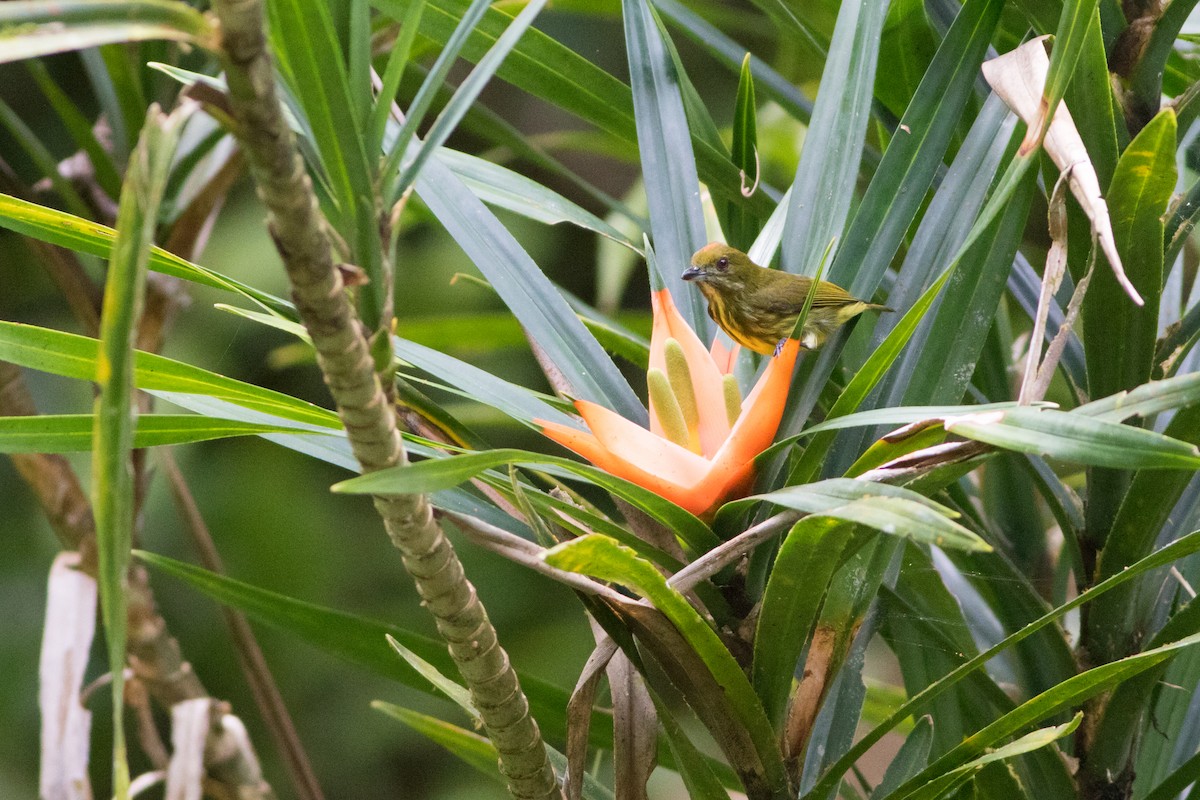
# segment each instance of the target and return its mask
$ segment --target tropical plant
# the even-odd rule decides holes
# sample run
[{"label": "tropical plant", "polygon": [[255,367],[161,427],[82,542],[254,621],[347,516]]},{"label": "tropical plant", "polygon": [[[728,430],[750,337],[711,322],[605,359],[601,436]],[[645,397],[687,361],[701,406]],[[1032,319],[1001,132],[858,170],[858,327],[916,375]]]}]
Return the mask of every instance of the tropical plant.
[{"label": "tropical plant", "polygon": [[[0,5],[0,62],[22,62],[72,143],[63,161],[15,110],[0,102],[0,119],[39,183],[3,169],[0,224],[21,236],[66,299],[79,331],[0,321],[0,442],[46,511],[64,550],[50,574],[41,680],[43,798],[88,797],[90,724],[83,687],[98,596],[111,684],[113,795],[125,799],[162,778],[169,796],[275,797],[246,728],[206,692],[157,609],[146,568],[178,577],[228,607],[239,654],[299,798],[323,794],[242,613],[407,687],[378,708],[502,783],[513,797],[648,797],[650,775],[677,774],[687,796],[771,798],[1177,798],[1200,776],[1197,572],[1200,546],[1200,310],[1193,229],[1200,203],[1191,155],[1200,73],[1185,26],[1195,1],[977,0],[718,4],[664,0],[555,5],[623,25],[628,84],[532,25],[548,3],[475,0],[217,0],[204,13],[178,0],[16,1]],[[310,603],[226,575],[168,445],[254,435],[349,472],[333,491],[369,495],[439,637]],[[708,240],[723,240],[784,271],[824,278],[897,311],[856,319],[814,352],[789,339],[769,358],[732,347],[680,273]],[[454,548],[483,548],[574,591],[596,644],[573,690],[533,678],[508,656]],[[411,255],[408,233],[433,228],[448,233],[508,310],[553,392],[541,391],[454,356],[457,339],[495,345],[498,328],[447,325],[433,341],[410,335],[424,260]],[[160,355],[189,283],[226,294],[218,312],[291,335],[323,376],[334,410]],[[249,172],[291,288],[288,299],[198,264],[226,195]],[[551,280],[509,228],[517,218],[574,226],[599,241],[591,304]],[[204,568],[135,546],[156,463],[200,542]],[[479,101],[494,76],[589,126],[529,136]],[[24,368],[96,384],[92,413],[39,414]],[[41,59],[78,50],[98,113],[87,113]],[[636,164],[641,176],[617,200],[584,174],[576,153],[606,165]],[[138,744],[157,771],[130,775],[125,707],[139,708]],[[170,757],[156,740],[144,693],[170,712]],[[699,83],[704,57],[737,78],[736,94]],[[864,773],[876,743],[900,733],[899,750],[873,778]],[[482,406],[515,423],[481,433],[463,420]],[[652,332],[621,303],[651,288]],[[441,719],[410,708],[421,693],[458,705]],[[89,493],[63,453],[91,451]],[[446,143],[462,129],[487,147],[473,153]],[[868,680],[864,669],[892,658],[892,677]],[[472,65],[455,87],[447,79],[457,61]]]}]

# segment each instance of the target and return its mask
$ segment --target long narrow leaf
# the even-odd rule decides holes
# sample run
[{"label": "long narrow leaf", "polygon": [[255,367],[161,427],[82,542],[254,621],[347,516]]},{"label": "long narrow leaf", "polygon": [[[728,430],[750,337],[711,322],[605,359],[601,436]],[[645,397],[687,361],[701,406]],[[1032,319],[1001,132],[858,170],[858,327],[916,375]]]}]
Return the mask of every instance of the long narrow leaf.
[{"label": "long narrow leaf", "polygon": [[336,484],[333,491],[357,494],[397,494],[430,492],[458,485],[489,469],[509,464],[556,469],[552,472],[581,478],[609,490],[665,524],[682,538],[697,552],[704,552],[719,543],[711,530],[696,517],[650,491],[594,467],[564,458],[512,449],[493,450],[425,461],[401,467],[378,471]]},{"label": "long narrow leaf", "polygon": [[564,377],[576,396],[603,404],[635,422],[647,425],[648,413],[615,365],[567,304],[560,293],[511,234],[446,166],[435,157],[429,161],[418,177],[416,191],[480,270]]},{"label": "long narrow leaf", "polygon": [[127,571],[133,532],[134,486],[131,457],[136,409],[133,401],[135,361],[134,345],[143,305],[147,263],[157,221],[159,205],[185,112],[166,117],[155,107],[151,108],[121,193],[116,238],[109,267],[102,312],[96,374],[99,391],[94,412],[96,419],[92,450],[93,471],[91,498],[95,517],[98,559],[98,581],[112,677],[114,794],[117,800],[127,800],[130,781],[126,756],[123,721],[124,699],[123,693],[127,628]]},{"label": "long narrow leaf", "polygon": [[685,318],[703,337],[709,325],[703,299],[698,292],[690,291],[680,277],[692,254],[706,243],[703,214],[699,200],[699,182],[676,69],[664,40],[664,34],[647,0],[623,0],[622,4],[639,148],[656,256],[666,266],[663,278]]},{"label": "long narrow leaf", "polygon": [[1166,565],[1200,550],[1200,530],[1181,538],[1141,560],[1122,572],[1088,589],[1069,601],[1050,611],[958,667],[938,681],[912,697],[863,737],[822,775],[820,779],[806,797],[820,797],[835,787],[840,779],[865,752],[904,719],[925,709],[931,701],[955,684],[1002,652],[1058,620],[1070,611],[1149,571]]},{"label": "long narrow leaf", "polygon": [[[0,453],[52,453],[83,452],[90,449],[93,435],[93,417],[89,415],[34,415],[34,416],[0,417]],[[132,447],[139,448],[197,442],[229,437],[275,433],[293,432],[297,430],[280,425],[259,424],[230,420],[209,419],[201,416],[156,414],[138,417],[132,440]]]},{"label": "long narrow leaf", "polygon": [[861,154],[872,102],[879,42],[887,11],[887,3],[851,3],[842,4],[794,182],[783,237],[783,267],[790,272],[811,275],[815,274],[821,255],[834,237],[841,237],[854,195]]},{"label": "long narrow leaf", "polygon": [[[390,191],[389,199],[393,203],[411,186],[415,176],[435,150],[443,144],[479,96],[496,71],[545,5],[546,0],[532,0],[521,11],[471,73],[460,85],[428,131],[420,147],[409,161],[402,164],[400,174]],[[398,138],[395,146],[408,146],[406,139]]]},{"label": "long narrow leaf", "polygon": [[[301,423],[336,429],[342,427],[335,413],[284,394],[261,388],[164,357],[137,351],[133,364],[133,379],[137,388],[216,396],[240,405]],[[82,380],[98,381],[101,375],[99,345],[96,339],[38,327],[0,321],[0,358],[22,366]]]}]

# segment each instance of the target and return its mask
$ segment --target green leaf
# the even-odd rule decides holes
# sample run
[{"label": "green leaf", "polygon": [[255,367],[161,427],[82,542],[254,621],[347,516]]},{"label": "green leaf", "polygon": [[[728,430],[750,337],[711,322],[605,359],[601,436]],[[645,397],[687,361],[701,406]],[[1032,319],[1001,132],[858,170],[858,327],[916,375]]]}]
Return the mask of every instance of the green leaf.
[{"label": "green leaf", "polygon": [[[984,751],[980,750],[982,754],[965,763],[940,773],[934,773],[928,768],[920,774],[930,779],[923,785],[912,787],[912,791],[906,793],[902,789],[881,796],[881,800],[904,798],[908,800],[936,800],[946,794],[950,787],[956,786],[965,778],[969,778],[988,764],[1016,757],[1048,746],[1074,732],[1083,719],[1083,712],[1078,712],[1070,721],[1058,726],[1036,730],[1006,745]],[[920,777],[909,780],[909,784],[915,784]]]},{"label": "green leaf", "polygon": [[[160,356],[139,351],[135,353],[133,379],[139,389],[150,391],[156,390],[214,396],[242,406],[293,421],[338,430],[342,424],[335,413],[287,395],[258,387]],[[22,324],[0,321],[0,358],[22,366],[72,378],[94,381],[98,378],[98,341],[92,338]]]},{"label": "green leaf", "polygon": [[[402,159],[438,92],[445,82],[450,69],[457,59],[468,38],[476,29],[488,6],[487,0],[473,0],[469,6],[460,6],[463,10],[440,50],[438,56],[409,105],[402,123],[391,141],[391,149],[388,153],[381,174],[388,188],[384,196],[391,198],[401,194],[392,191],[391,186]],[[512,19],[506,18],[506,23],[496,37],[497,42]],[[410,7],[405,13],[405,19],[411,12],[411,2],[425,4],[424,0],[410,0]],[[422,11],[420,22],[429,21],[429,16]],[[432,11],[437,8],[437,3],[431,3],[426,7]],[[481,59],[487,53],[480,53]]]},{"label": "green leaf", "polygon": [[663,278],[683,316],[703,340],[709,327],[703,296],[688,287],[681,277],[682,265],[689,263],[692,254],[707,242],[702,210],[699,200],[699,181],[687,120],[679,87],[680,79],[665,40],[666,36],[647,0],[622,0],[622,5],[639,149],[656,256],[670,266]]},{"label": "green leaf", "polygon": [[[880,408],[843,415],[835,416],[831,413],[826,420],[806,428],[798,437],[802,437],[840,429],[881,425],[888,426],[901,426],[928,420],[938,420],[962,415],[1014,409],[1021,406],[1015,400],[1005,402],[976,405],[904,406],[893,408]],[[1053,407],[1053,403],[1039,403],[1032,407]]]},{"label": "green leaf", "polygon": [[545,553],[544,560],[552,566],[614,582],[629,588],[646,598],[676,627],[721,686],[740,724],[745,728],[754,744],[766,780],[777,792],[787,785],[783,765],[770,723],[746,675],[712,628],[677,590],[673,589],[655,566],[609,537],[598,534],[590,534],[556,546]]},{"label": "green leaf", "polygon": [[416,190],[426,204],[480,270],[572,388],[572,395],[599,403],[640,424],[647,424],[648,413],[616,366],[574,313],[560,293],[511,234],[445,165],[435,158],[428,162],[418,177]]},{"label": "green leaf", "polygon": [[1098,268],[1083,304],[1084,342],[1087,355],[1089,391],[1094,398],[1137,387],[1150,379],[1158,322],[1158,304],[1163,278],[1164,225],[1163,221],[1176,181],[1175,155],[1176,127],[1173,111],[1166,109],[1141,131],[1122,155],[1106,197],[1113,224],[1113,234],[1128,277],[1147,304],[1137,309],[1108,269]]},{"label": "green leaf", "polygon": [[[343,51],[327,3],[316,0],[272,0],[268,4],[272,50],[300,108],[338,210],[333,223],[350,246],[353,262],[365,272],[369,280],[360,290],[360,313],[370,333],[391,322],[382,318],[385,309],[391,306],[390,290],[393,282],[383,271],[378,213],[374,202],[375,188],[361,130],[365,122],[357,112]],[[359,91],[368,91],[368,86],[358,86]]]},{"label": "green leaf", "polygon": [[542,468],[551,467],[550,474],[565,474],[586,480],[615,494],[661,522],[680,536],[695,553],[704,553],[719,543],[710,529],[695,516],[648,490],[596,468],[570,459],[513,449],[495,449],[444,458],[428,459],[418,463],[378,471],[335,484],[333,491],[354,494],[399,494],[431,492],[458,485],[477,476],[486,470],[511,464]]},{"label": "green leaf", "polygon": [[[497,72],[498,77],[577,116],[629,145],[638,143],[631,91],[628,86],[540,31],[530,30]],[[739,181],[737,170],[727,157],[694,135],[692,141],[700,177],[716,195],[729,199],[739,196]],[[421,21],[421,33],[441,46],[445,45],[468,6],[468,0],[429,0]],[[511,21],[511,16],[496,8],[490,8],[473,28],[460,54],[469,61],[478,62]],[[395,19],[401,19],[409,3],[417,0],[375,0],[376,7]],[[751,198],[746,202],[758,213],[765,214],[770,211],[770,199],[764,195]]]},{"label": "green leaf", "polygon": [[840,9],[833,38],[823,70],[821,84],[794,181],[783,237],[782,265],[790,272],[813,276],[825,249],[835,237],[840,240],[854,195],[861,154],[872,102],[879,41],[887,12],[887,3],[843,3]]},{"label": "green leaf", "polygon": [[403,723],[410,728],[443,747],[466,764],[479,772],[503,783],[503,777],[497,768],[499,753],[489,739],[476,733],[469,732],[442,720],[389,703],[377,700],[372,702],[371,707]]},{"label": "green leaf", "polygon": [[[448,750],[468,765],[504,785],[506,780],[497,768],[499,753],[489,739],[441,720],[382,701],[373,701],[372,707],[398,720]],[[582,791],[583,800],[613,800],[613,794],[590,773],[585,773]],[[552,748],[547,748],[549,758],[559,776],[565,773],[567,765],[566,757]]]},{"label": "green leaf", "polygon": [[65,51],[80,50],[106,44],[159,39],[208,44],[213,33],[203,14],[185,3],[172,0],[70,0],[48,4],[39,0],[15,0],[0,4],[0,38],[5,44],[0,50],[0,63],[23,60]]},{"label": "green leaf", "polygon": [[400,33],[389,54],[387,63],[381,82],[381,89],[371,113],[368,129],[368,138],[365,146],[367,154],[374,154],[382,151],[385,132],[392,113],[393,104],[406,68],[409,64],[409,60],[425,6],[424,0],[417,0],[411,2],[400,24]]},{"label": "green leaf", "polygon": [[[496,71],[529,27],[545,5],[546,0],[530,0],[467,77],[459,86],[450,100],[441,111],[411,159],[401,164],[399,176],[390,188],[389,205],[395,202],[412,184],[416,175],[428,159],[448,138],[479,96]],[[409,148],[409,141],[404,138],[397,138],[394,147]]]},{"label": "green leaf", "polygon": [[123,691],[127,636],[127,575],[134,524],[134,478],[131,463],[136,408],[133,404],[136,338],[144,301],[145,278],[160,202],[177,141],[188,112],[179,112],[167,117],[154,105],[149,111],[138,146],[134,150],[122,190],[117,220],[117,236],[111,256],[105,288],[95,372],[99,390],[94,412],[96,421],[93,439],[91,500],[95,519],[99,589],[113,683],[113,781],[116,800],[127,800],[130,791],[123,722],[124,698]]},{"label": "green leaf", "polygon": [[958,513],[909,489],[893,485],[849,478],[834,478],[808,484],[787,486],[765,494],[755,495],[725,504],[718,514],[717,523],[719,527],[757,502],[765,501],[810,514],[820,514],[858,500],[876,497],[905,499],[935,511],[948,518],[957,517]]},{"label": "green leaf", "polygon": [[1018,408],[946,420],[946,431],[1004,448],[1088,465],[1129,469],[1153,468],[1200,469],[1200,451],[1193,445],[1143,429],[1061,411]]},{"label": "green leaf", "polygon": [[[902,119],[897,133],[890,143],[860,205],[838,247],[828,280],[846,287],[856,296],[871,297],[922,203],[954,135],[956,123],[971,95],[1004,3],[1000,0],[971,0],[963,5],[938,49]],[[851,172],[847,186],[853,187],[854,181]]]},{"label": "green leaf", "polygon": [[437,690],[457,705],[472,718],[475,723],[481,723],[482,719],[478,710],[474,705],[470,691],[450,678],[430,662],[422,658],[390,634],[386,638],[388,645],[408,664],[430,683]]},{"label": "green leaf", "polygon": [[797,522],[784,539],[775,560],[763,597],[755,630],[752,681],[769,718],[778,726],[782,718],[792,686],[794,672],[817,617],[828,585],[840,561],[849,527],[844,521],[835,517],[812,515]]},{"label": "green leaf", "polygon": [[[0,193],[0,226],[41,241],[61,246],[77,252],[108,258],[112,250],[116,232],[105,225]],[[148,266],[151,270],[206,286],[240,294],[271,309],[284,313],[291,313],[290,303],[187,261],[157,247],[151,247]]]},{"label": "green leaf", "polygon": [[805,486],[790,486],[764,495],[755,495],[737,503],[759,500],[811,514],[819,514],[866,526],[882,532],[948,548],[988,551],[992,548],[972,532],[950,519],[957,514],[909,490],[884,484],[848,479],[832,479]]},{"label": "green leaf", "polygon": [[[37,415],[33,416],[0,417],[0,453],[59,453],[88,451],[91,447],[94,418],[90,415]],[[153,414],[138,417],[131,445],[136,449],[157,446],[190,443],[230,437],[271,433],[297,432],[296,428],[231,420],[212,419],[190,415]]]},{"label": "green leaf", "polygon": [[1148,382],[1129,391],[1120,391],[1113,395],[1093,401],[1077,408],[1073,413],[1089,416],[1112,422],[1119,422],[1132,417],[1148,418],[1161,412],[1188,407],[1200,402],[1200,373],[1190,373],[1162,380]]},{"label": "green leaf", "polygon": [[[443,642],[414,633],[396,626],[288,597],[163,556],[143,551],[136,551],[137,558],[154,568],[184,581],[204,594],[261,622],[296,637],[321,651],[404,685],[432,695],[437,691],[419,672],[389,649],[386,639],[389,635],[442,673],[451,674],[456,668]],[[521,674],[521,682],[529,697],[532,711],[549,735],[562,736],[565,732],[564,712],[569,694],[544,681]],[[611,746],[611,717],[601,712],[594,714],[591,742],[596,746]]]},{"label": "green leaf", "polygon": [[806,798],[820,797],[832,790],[857,760],[889,731],[908,717],[921,712],[938,696],[1000,653],[1026,639],[1062,617],[1070,611],[1135,578],[1200,550],[1200,530],[1181,538],[1141,560],[1120,573],[1089,588],[1067,602],[1055,608],[961,665],[945,676],[910,698],[881,723],[863,736],[821,776]]},{"label": "green leaf", "polygon": [[[756,189],[760,178],[756,126],[757,111],[753,75],[751,68],[751,57],[748,52],[743,59],[735,103],[732,142],[731,149],[734,161],[743,175],[743,192],[751,192]],[[759,231],[756,217],[750,214],[738,202],[724,203],[724,221],[723,225],[728,243],[743,251],[749,250]]]},{"label": "green leaf", "polygon": [[517,172],[478,157],[441,147],[438,152],[438,158],[451,169],[476,196],[487,204],[500,207],[531,219],[551,225],[567,222],[602,235],[640,254],[640,245],[605,221],[542,184]]}]

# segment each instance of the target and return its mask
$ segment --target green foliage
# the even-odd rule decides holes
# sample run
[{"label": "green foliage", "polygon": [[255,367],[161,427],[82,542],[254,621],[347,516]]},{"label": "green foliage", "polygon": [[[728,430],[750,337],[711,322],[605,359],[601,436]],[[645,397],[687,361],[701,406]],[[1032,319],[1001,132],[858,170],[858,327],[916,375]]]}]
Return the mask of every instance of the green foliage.
[{"label": "green foliage", "polygon": [[[0,117],[16,163],[0,175],[0,226],[30,246],[0,327],[0,444],[41,498],[79,493],[59,472],[84,463],[36,455],[92,452],[82,545],[62,507],[43,500],[61,540],[96,550],[115,727],[91,735],[115,754],[112,777],[93,764],[97,794],[125,797],[143,754],[125,749],[123,681],[131,600],[130,556],[297,641],[384,680],[395,695],[373,706],[501,784],[497,744],[453,721],[478,710],[442,644],[409,619],[411,598],[386,596],[393,625],[344,609],[348,595],[317,582],[315,604],[272,590],[269,558],[242,553],[232,578],[164,555],[146,448],[258,436],[298,454],[263,449],[259,473],[318,464],[320,490],[279,486],[266,516],[381,496],[426,495],[474,570],[507,559],[502,586],[471,573],[489,607],[519,606],[500,639],[542,636],[566,659],[596,645],[547,681],[526,651],[512,657],[560,778],[587,798],[656,797],[670,779],[698,798],[1030,799],[1175,798],[1198,776],[1199,608],[1187,593],[1200,577],[1200,319],[1193,228],[1200,206],[1193,148],[1200,71],[1185,22],[1195,2],[1176,0],[1160,12],[1095,0],[995,0],[720,4],[698,0],[490,3],[485,0],[270,0],[266,7],[277,82],[350,296],[412,461],[360,475],[338,414],[297,384],[271,390],[261,369],[244,381],[202,329],[222,325],[309,373],[329,367],[278,280],[260,268],[232,227],[260,211],[220,212],[244,172],[211,17],[175,0],[0,4],[0,62],[24,61],[47,113],[0,89]],[[772,448],[744,454],[742,432],[770,415],[757,405],[699,454],[664,441],[648,446],[576,413],[584,400],[644,427],[653,426],[640,372],[664,365],[665,315],[647,324],[643,286],[666,292],[706,349],[714,331],[701,294],[680,277],[693,252],[716,238],[809,276],[832,251],[829,280],[896,310],[863,318],[799,360]],[[1067,232],[1048,226],[1066,133],[1044,113],[1016,122],[979,79],[990,50],[1011,50],[1028,30],[1051,35],[1047,72],[1024,87],[1087,151],[1070,166]],[[742,407],[766,360],[743,351],[714,377],[688,364],[695,397]],[[546,580],[563,583],[594,625],[543,632]],[[593,297],[599,237],[648,262]],[[737,490],[689,511],[655,491],[666,480],[697,491],[714,472]],[[319,530],[322,560],[399,573],[387,559],[350,552],[344,531]],[[44,382],[33,371],[99,387],[94,413]],[[550,450],[548,426],[589,441],[595,464]],[[236,528],[247,541],[282,539],[248,500]],[[86,336],[56,314],[29,275],[48,273]],[[1106,223],[1139,306],[1092,243]],[[1048,347],[1049,389],[1022,395],[1022,374]],[[905,740],[885,770],[867,752],[894,730]],[[318,765],[346,759],[333,736],[310,740]],[[325,703],[352,721],[373,718],[359,699]],[[1042,293],[1042,279],[1061,261],[1067,285]],[[180,306],[172,292],[202,298],[170,332]],[[330,564],[280,566],[289,581]],[[437,792],[465,780],[446,769]],[[1092,169],[1102,210],[1084,186]],[[177,107],[164,123],[153,101]],[[80,61],[39,60],[77,50]],[[162,603],[172,626],[179,600]]]}]

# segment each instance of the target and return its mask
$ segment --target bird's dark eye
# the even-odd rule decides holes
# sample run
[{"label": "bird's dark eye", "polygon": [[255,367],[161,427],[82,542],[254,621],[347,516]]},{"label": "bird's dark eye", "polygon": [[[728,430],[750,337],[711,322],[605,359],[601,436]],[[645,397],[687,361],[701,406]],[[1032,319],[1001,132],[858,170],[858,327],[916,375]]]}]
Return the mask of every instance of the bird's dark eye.
[{"label": "bird's dark eye", "polygon": [[727,257],[722,257],[717,260],[716,265],[717,269],[722,272],[727,270],[729,265],[729,261]]}]

